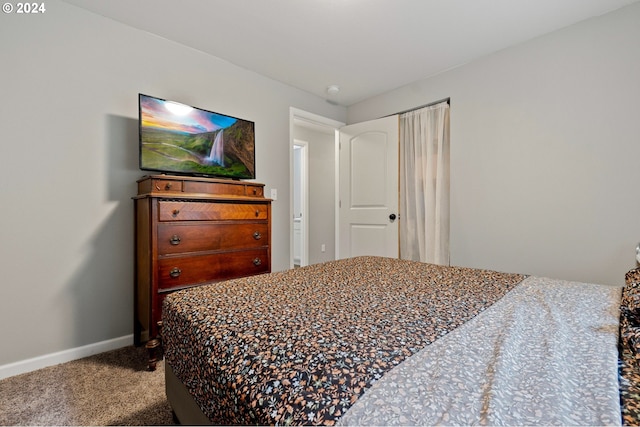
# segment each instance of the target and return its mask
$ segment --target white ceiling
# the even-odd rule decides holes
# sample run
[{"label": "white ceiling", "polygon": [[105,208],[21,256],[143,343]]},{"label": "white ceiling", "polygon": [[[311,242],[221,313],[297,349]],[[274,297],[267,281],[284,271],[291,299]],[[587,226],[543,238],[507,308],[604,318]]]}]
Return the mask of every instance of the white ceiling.
[{"label": "white ceiling", "polygon": [[[589,18],[600,15],[640,0],[63,0],[70,3],[112,19],[210,54],[239,66],[346,106],[370,97],[436,74],[505,48]],[[328,85],[339,85],[340,91],[335,97],[326,92]]]}]

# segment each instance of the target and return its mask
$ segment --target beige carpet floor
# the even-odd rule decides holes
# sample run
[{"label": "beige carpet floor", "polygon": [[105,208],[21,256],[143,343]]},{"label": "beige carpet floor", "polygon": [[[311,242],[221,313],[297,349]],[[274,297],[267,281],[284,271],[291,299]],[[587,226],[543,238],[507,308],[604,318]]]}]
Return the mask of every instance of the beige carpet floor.
[{"label": "beige carpet floor", "polygon": [[0,380],[0,425],[80,425],[84,426],[105,425],[173,425],[172,411],[165,397],[164,383],[164,364],[159,362],[156,372],[146,371],[146,349],[131,346]]}]

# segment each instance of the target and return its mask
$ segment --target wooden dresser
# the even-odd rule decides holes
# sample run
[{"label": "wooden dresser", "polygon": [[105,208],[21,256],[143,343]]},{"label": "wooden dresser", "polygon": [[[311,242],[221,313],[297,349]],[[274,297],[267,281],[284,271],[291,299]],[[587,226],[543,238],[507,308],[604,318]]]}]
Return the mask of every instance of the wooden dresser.
[{"label": "wooden dresser", "polygon": [[271,200],[264,197],[264,184],[250,182],[163,175],[144,176],[138,182],[138,195],[134,197],[135,209],[135,247],[134,341],[137,346],[158,337],[158,323],[161,319],[162,301],[167,294],[174,291],[217,281],[270,272],[271,268]]}]

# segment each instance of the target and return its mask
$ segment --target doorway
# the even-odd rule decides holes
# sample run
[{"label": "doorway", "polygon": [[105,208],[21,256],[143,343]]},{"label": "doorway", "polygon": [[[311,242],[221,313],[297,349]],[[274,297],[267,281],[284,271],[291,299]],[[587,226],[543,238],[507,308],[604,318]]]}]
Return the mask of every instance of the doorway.
[{"label": "doorway", "polygon": [[[335,156],[333,172],[335,189],[333,206],[334,210],[334,259],[360,255],[373,255],[382,253],[386,256],[399,256],[399,234],[396,219],[400,219],[397,203],[385,196],[394,193],[399,197],[399,186],[395,184],[389,186],[391,174],[394,170],[399,174],[400,165],[392,159],[399,159],[397,153],[399,130],[398,116],[408,111],[384,118],[347,126],[314,114],[290,108],[290,132],[292,144],[291,156],[293,160],[293,148],[294,122],[330,130],[334,133]],[[318,197],[313,188],[312,160],[310,160],[309,195],[310,206],[307,224],[312,231],[318,228],[314,220],[314,213],[318,219],[322,217],[311,204]],[[365,213],[385,213],[370,221],[350,214],[359,210]],[[316,249],[313,237],[309,236],[306,242],[309,255]],[[342,172],[342,160],[360,158],[364,160],[356,165],[351,164],[351,160],[346,161],[347,169]],[[415,108],[418,110],[445,102],[449,105],[449,99]],[[291,250],[293,267],[293,216],[292,214],[291,233]],[[388,119],[395,122],[393,130],[383,123]],[[309,143],[310,159],[313,159],[313,143]],[[395,154],[382,148],[391,148],[391,144],[395,144]],[[389,138],[396,133],[396,143]],[[394,230],[395,237],[389,237],[391,230]],[[360,129],[371,124],[373,128]],[[391,160],[383,166],[382,160]],[[381,252],[380,248],[394,252]],[[342,213],[350,210],[349,215]],[[321,245],[323,253],[325,244]],[[369,136],[374,138],[368,142]],[[310,263],[318,262],[310,259]],[[342,142],[343,134],[346,139]],[[343,187],[349,191],[344,192]]]},{"label": "doorway", "polygon": [[[290,253],[290,268],[334,260],[336,251],[337,179],[338,142],[336,140],[336,130],[345,125],[343,123],[291,107],[290,112]],[[297,177],[298,169],[306,169],[306,172],[299,172],[306,178],[306,184],[302,184],[303,178]],[[306,157],[306,167],[301,164]],[[298,214],[302,207],[302,215]]]}]

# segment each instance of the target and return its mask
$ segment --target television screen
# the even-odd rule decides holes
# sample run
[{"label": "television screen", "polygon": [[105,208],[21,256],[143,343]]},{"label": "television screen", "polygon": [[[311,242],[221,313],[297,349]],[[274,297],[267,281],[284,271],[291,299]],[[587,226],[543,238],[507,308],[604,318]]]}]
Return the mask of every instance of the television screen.
[{"label": "television screen", "polygon": [[146,95],[139,94],[139,169],[167,173],[240,179],[255,179],[255,135],[253,122]]}]

